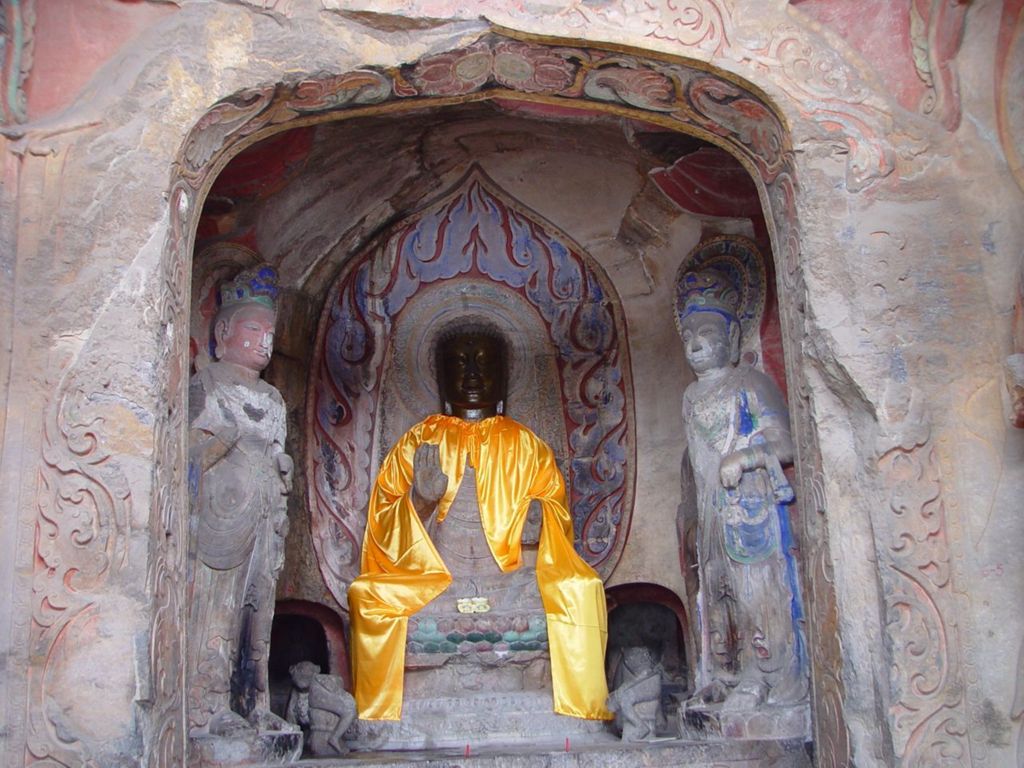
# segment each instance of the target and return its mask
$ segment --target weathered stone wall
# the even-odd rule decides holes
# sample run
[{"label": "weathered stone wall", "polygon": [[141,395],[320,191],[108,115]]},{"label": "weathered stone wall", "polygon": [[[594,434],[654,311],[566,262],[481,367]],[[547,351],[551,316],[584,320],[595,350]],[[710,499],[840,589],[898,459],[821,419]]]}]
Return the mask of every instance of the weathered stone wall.
[{"label": "weathered stone wall", "polygon": [[[932,89],[943,104],[956,97],[963,118],[898,102],[877,74],[881,57],[800,10],[803,3],[703,0],[680,3],[466,4],[437,0],[401,4],[401,17],[381,16],[382,4],[286,3],[192,1],[167,14],[119,48],[89,82],[80,99],[59,113],[4,129],[0,297],[10,347],[0,353],[0,374],[9,371],[0,471],[6,493],[0,502],[0,648],[4,763],[16,766],[48,757],[57,765],[173,765],[181,748],[172,692],[181,687],[174,643],[163,636],[182,621],[174,569],[183,513],[181,397],[185,375],[182,339],[189,266],[169,259],[169,241],[187,247],[191,232],[173,233],[170,207],[202,204],[168,193],[174,162],[188,133],[218,99],[287,77],[396,65],[470,43],[492,23],[526,32],[613,43],[702,62],[754,84],[784,114],[795,152],[799,262],[779,268],[791,402],[803,427],[800,447],[805,529],[805,564],[810,596],[820,764],[934,765],[939,754],[965,765],[1011,765],[1022,735],[1011,713],[1023,625],[1019,607],[1022,470],[1023,436],[1005,425],[1001,363],[1010,350],[1010,322],[1024,236],[1018,212],[1024,199],[1005,162],[998,135],[993,56],[1004,10],[991,1],[969,5],[962,45],[930,51]],[[673,415],[682,384],[657,405]],[[943,83],[959,71],[959,95]],[[930,39],[960,42],[957,30]]]}]

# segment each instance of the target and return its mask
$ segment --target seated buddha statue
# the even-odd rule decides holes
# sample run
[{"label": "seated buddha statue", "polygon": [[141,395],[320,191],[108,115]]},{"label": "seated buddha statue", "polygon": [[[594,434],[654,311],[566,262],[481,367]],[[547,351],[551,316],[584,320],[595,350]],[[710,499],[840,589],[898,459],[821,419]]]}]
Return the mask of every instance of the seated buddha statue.
[{"label": "seated buddha statue", "polygon": [[[401,720],[409,618],[429,626],[448,617],[491,611],[497,616],[527,616],[535,605],[541,634],[546,630],[553,712],[584,719],[609,720],[604,663],[607,617],[601,578],[576,554],[564,482],[550,447],[525,426],[504,415],[508,363],[506,343],[497,331],[481,324],[442,332],[435,352],[442,412],[417,423],[397,441],[383,461],[370,497],[362,552],[361,575],[349,586],[354,691],[361,720]],[[541,522],[536,549],[522,544],[531,506],[539,507]]]},{"label": "seated buddha statue", "polygon": [[[465,614],[515,612],[528,621],[544,615],[543,606],[535,576],[538,531],[534,530],[540,503],[531,500],[522,537],[522,567],[504,574],[490,548],[478,505],[476,469],[471,461],[466,462],[457,492],[445,511],[440,503],[450,481],[441,466],[439,445],[423,442],[414,453],[412,501],[452,579],[452,583],[443,595],[427,604],[419,613],[420,618],[450,616],[453,611]],[[503,414],[506,394],[505,383],[507,365],[504,348],[499,337],[479,332],[442,337],[438,347],[437,369],[444,385],[443,413],[465,421],[478,422]],[[457,638],[467,633],[455,633]]]}]

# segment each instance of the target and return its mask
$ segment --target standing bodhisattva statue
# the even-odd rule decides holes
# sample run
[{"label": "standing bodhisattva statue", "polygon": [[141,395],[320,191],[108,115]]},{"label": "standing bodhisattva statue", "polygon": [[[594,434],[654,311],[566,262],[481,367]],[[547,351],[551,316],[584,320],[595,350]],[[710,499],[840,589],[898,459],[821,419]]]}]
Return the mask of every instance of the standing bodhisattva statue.
[{"label": "standing bodhisattva statue", "polygon": [[188,685],[190,734],[240,737],[257,729],[291,728],[269,712],[268,657],[277,576],[283,563],[284,541],[288,524],[285,498],[291,489],[293,462],[284,451],[286,424],[284,401],[278,391],[259,377],[271,359],[276,315],[276,276],[270,267],[244,273],[220,288],[221,305],[214,324],[215,360],[192,378],[189,395],[190,427],[189,479],[193,506],[193,556],[190,560]]},{"label": "standing bodhisattva statue", "polygon": [[404,664],[408,618],[446,590],[453,579],[423,521],[432,518],[431,525],[442,525],[465,477],[474,475],[480,522],[488,550],[502,572],[514,571],[523,563],[522,534],[531,500],[538,500],[543,518],[535,574],[546,615],[555,712],[586,719],[609,719],[604,661],[607,632],[606,602],[601,578],[576,554],[564,483],[550,447],[524,426],[503,415],[507,364],[504,340],[488,328],[472,326],[443,335],[438,345],[437,364],[444,414],[429,416],[402,436],[383,461],[370,500],[362,553],[361,575],[349,587],[355,698],[362,720],[400,720],[402,711]]},{"label": "standing bodhisattva statue", "polygon": [[709,269],[685,274],[678,291],[677,310],[686,358],[698,378],[684,392],[682,411],[697,494],[697,550],[700,587],[698,598],[701,644],[696,695],[690,705],[721,704],[725,710],[742,711],[768,704],[793,705],[807,698],[807,657],[802,634],[802,611],[787,508],[795,496],[781,466],[794,460],[787,408],[778,388],[766,375],[748,365],[739,365],[740,327],[737,317],[738,293],[725,274]]}]

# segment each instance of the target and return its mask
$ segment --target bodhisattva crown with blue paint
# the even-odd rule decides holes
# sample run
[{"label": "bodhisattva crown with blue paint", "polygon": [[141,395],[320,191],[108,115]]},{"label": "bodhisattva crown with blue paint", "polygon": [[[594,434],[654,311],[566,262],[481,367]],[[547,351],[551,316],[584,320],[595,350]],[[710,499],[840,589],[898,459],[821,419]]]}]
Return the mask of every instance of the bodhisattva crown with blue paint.
[{"label": "bodhisattva crown with blue paint", "polygon": [[272,310],[276,311],[276,301],[279,291],[277,284],[277,273],[271,266],[262,266],[254,269],[245,270],[240,273],[232,280],[224,282],[219,289],[220,305],[221,309],[236,305],[255,303],[265,306]]},{"label": "bodhisattva crown with blue paint", "polygon": [[707,269],[686,273],[677,285],[676,308],[677,322],[681,324],[687,317],[697,312],[715,312],[726,318],[730,324],[737,322],[737,316],[739,305],[739,293],[737,288],[725,274],[716,270]]}]

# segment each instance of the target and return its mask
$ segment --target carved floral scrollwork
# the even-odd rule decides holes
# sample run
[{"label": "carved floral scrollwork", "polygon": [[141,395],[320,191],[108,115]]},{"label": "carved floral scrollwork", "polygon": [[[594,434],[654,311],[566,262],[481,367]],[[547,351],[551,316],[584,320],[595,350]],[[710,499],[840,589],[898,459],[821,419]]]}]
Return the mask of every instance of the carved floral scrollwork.
[{"label": "carved floral scrollwork", "polygon": [[816,626],[815,637],[822,641],[823,648],[814,648],[812,652],[812,664],[815,674],[814,721],[815,752],[820,768],[847,768],[852,765],[850,750],[850,738],[846,723],[844,700],[844,689],[838,669],[841,663],[842,648],[839,642],[838,612],[836,608],[834,590],[830,578],[824,575],[826,570],[823,562],[828,556],[823,548],[812,565],[815,569],[810,578],[815,599],[825,600],[822,584],[827,583],[831,593],[823,609],[816,606],[812,619]]},{"label": "carved floral scrollwork", "polygon": [[806,37],[802,30],[795,26],[783,25],[773,30],[773,42],[761,52],[772,55],[790,83],[797,84],[804,96],[819,99],[836,99],[851,104],[862,104],[870,98],[870,91],[863,83],[856,79],[853,72],[843,63],[841,55],[831,47],[813,45]]},{"label": "carved floral scrollwork", "polygon": [[636,4],[640,22],[651,27],[647,34],[651,38],[678,42],[684,45],[697,47],[716,52],[729,44],[727,31],[731,24],[731,12],[725,4],[711,0],[690,0],[682,3],[667,3],[663,6],[646,2]]},{"label": "carved floral scrollwork", "polygon": [[510,89],[526,93],[568,92],[576,80],[579,67],[571,60],[581,58],[581,51],[575,49],[549,48],[511,41],[505,41],[494,45],[493,75],[496,82]]},{"label": "carved floral scrollwork", "polygon": [[547,45],[489,36],[468,47],[423,58],[415,63],[387,73],[363,70],[285,85],[241,92],[214,106],[198,123],[185,142],[179,166],[196,189],[200,188],[197,175],[229,144],[296,117],[381,102],[388,98],[447,98],[465,96],[496,88],[522,93],[570,99],[582,98],[661,114],[716,136],[742,154],[768,184],[791,165],[785,131],[778,116],[758,97],[737,85],[684,67],[596,50]]},{"label": "carved floral scrollwork", "polygon": [[803,287],[799,284],[800,242],[797,225],[796,188],[794,178],[789,169],[794,165],[791,153],[787,151],[784,162],[786,169],[777,175],[773,184],[767,188],[772,211],[776,212],[775,219],[777,244],[775,250],[776,264],[784,286],[799,302]]},{"label": "carved floral scrollwork", "polygon": [[95,595],[102,590],[111,573],[126,566],[128,553],[127,538],[132,501],[126,478],[103,444],[101,432],[103,420],[90,409],[87,395],[75,382],[64,380],[55,400],[45,413],[43,454],[39,480],[30,651],[33,657],[44,660],[38,673],[30,676],[30,694],[28,751],[36,759],[47,759],[53,765],[79,766],[87,759],[73,725],[65,715],[68,697],[75,694],[54,683],[52,676],[75,633],[70,628],[87,620],[95,607]]},{"label": "carved floral scrollwork", "polygon": [[[812,703],[816,763],[823,768],[848,768],[852,765],[850,739],[844,704],[846,693],[842,675],[844,660],[829,531],[826,522],[828,513],[820,449],[815,432],[809,427],[812,422],[807,371],[796,366],[792,382],[796,396],[793,400],[793,421],[798,455],[800,542],[807,609],[807,628],[814,688]],[[786,323],[791,327],[804,322],[803,311],[795,301],[786,308],[792,317]]]},{"label": "carved floral scrollwork", "polygon": [[1019,73],[1024,70],[1024,2],[1020,0],[1007,0],[1003,4],[995,56],[996,69],[995,74],[996,119],[1000,141],[1006,161],[1019,187],[1024,191],[1024,114],[1017,108],[1019,104]]},{"label": "carved floral scrollwork", "polygon": [[813,613],[809,617],[813,628],[812,659],[816,691],[814,699],[814,713],[816,753],[821,768],[845,768],[851,764],[849,737],[845,721],[844,688],[841,680],[842,650],[833,576],[827,546],[819,546],[807,568],[809,589]]},{"label": "carved floral scrollwork", "polygon": [[1018,764],[1024,764],[1024,639],[1018,652],[1014,696],[1010,710],[1010,716],[1012,720],[1017,722],[1017,749],[1016,749]]},{"label": "carved floral scrollwork", "polygon": [[890,678],[893,700],[890,710],[892,733],[896,754],[906,766],[972,765],[959,646],[955,625],[956,608],[950,566],[950,550],[940,468],[921,409],[910,407],[906,431],[897,426],[882,442],[878,467],[889,496],[889,514],[884,523],[884,534],[876,528],[876,538],[887,617],[886,631],[890,660]]},{"label": "carved floral scrollwork", "polygon": [[284,102],[284,106],[298,114],[321,112],[351,106],[378,103],[391,95],[392,84],[388,78],[377,72],[366,70],[358,70],[341,75],[320,79],[301,80],[294,88],[292,96]]},{"label": "carved floral scrollwork", "polygon": [[587,96],[600,101],[617,101],[642,109],[658,112],[672,113],[680,109],[676,86],[672,79],[664,73],[648,67],[638,66],[633,60],[626,57],[614,57],[604,61],[586,74],[583,91]]},{"label": "carved floral scrollwork", "polygon": [[[611,27],[700,51],[699,57],[734,61],[753,73],[768,73],[773,83],[791,97],[796,108],[820,134],[847,144],[847,188],[857,192],[892,172],[896,160],[886,138],[889,122],[882,95],[865,86],[860,73],[848,64],[842,54],[813,30],[812,26],[783,22],[767,28],[763,21],[755,26],[744,26],[747,20],[734,11],[730,0],[625,0],[619,3],[589,5],[581,2],[573,6],[573,11],[593,28]],[[942,74],[949,69],[951,55],[943,54]],[[953,17],[956,13],[947,10],[944,16]],[[919,5],[934,0],[914,0]],[[871,104],[873,98],[880,101],[877,107]]]},{"label": "carved floral scrollwork", "polygon": [[910,40],[916,71],[927,90],[918,108],[922,114],[936,118],[947,130],[954,131],[960,123],[961,113],[959,82],[954,65],[954,59],[960,47],[967,11],[972,0],[953,2],[946,0],[913,0],[910,6]]},{"label": "carved floral scrollwork", "polygon": [[653,40],[666,41],[718,54],[729,46],[728,32],[733,26],[732,13],[728,4],[719,0],[663,0],[657,3],[650,0],[625,0],[621,3],[577,4],[573,9],[586,20],[600,24],[621,27],[626,25]]},{"label": "carved floral scrollwork", "polygon": [[690,101],[694,107],[698,122],[704,127],[718,133],[726,133],[747,150],[747,154],[756,164],[764,181],[772,181],[783,169],[785,164],[783,131],[778,119],[764,104],[742,89],[714,77],[698,77],[691,82],[687,93]]},{"label": "carved floral scrollwork", "polygon": [[424,58],[402,70],[402,77],[394,88],[399,96],[454,96],[476,92],[489,83],[525,93],[562,93],[570,89],[576,79],[579,65],[572,60],[586,56],[582,51],[569,48],[556,48],[506,40],[495,43],[491,40],[485,40],[464,48]]},{"label": "carved floral scrollwork", "polygon": [[400,96],[424,95],[437,96],[448,96],[472,93],[488,82],[492,74],[493,58],[488,46],[484,44],[477,44],[467,48],[443,53],[423,59],[408,68],[405,77],[407,85],[395,89]]},{"label": "carved floral scrollwork", "polygon": [[203,168],[236,132],[249,133],[253,123],[253,119],[262,113],[270,103],[273,96],[273,89],[251,89],[237,94],[222,101],[209,110],[197,123],[190,133],[182,152],[183,165],[187,171],[195,172]]},{"label": "carved floral scrollwork", "polygon": [[849,147],[847,166],[847,189],[857,192],[890,173],[895,166],[895,155],[882,133],[890,121],[883,106],[873,104],[873,94],[833,48],[810,38],[808,32],[796,26],[782,25],[773,30],[770,42],[763,49],[751,53],[751,60],[761,64],[770,64],[780,77],[780,84],[807,117],[813,120],[826,135],[837,133]]},{"label": "carved floral scrollwork", "polygon": [[[176,348],[174,336],[166,331],[158,340],[159,379],[164,385],[154,431],[153,497],[150,518],[150,532],[153,545],[147,575],[147,588],[152,600],[148,655],[149,666],[143,701],[149,715],[144,726],[144,765],[155,768],[185,764],[185,736],[181,714],[183,710],[185,635],[185,562],[188,532],[183,473],[186,462],[184,445],[187,372],[183,354]],[[163,264],[156,306],[161,328],[187,328],[187,310],[188,218],[192,211],[190,196],[184,184],[172,191],[171,227],[167,257]]]},{"label": "carved floral scrollwork", "polygon": [[[807,566],[807,579],[812,607],[810,617],[812,666],[815,682],[814,713],[816,753],[823,768],[845,768],[851,764],[849,736],[846,724],[844,700],[845,694],[841,676],[843,654],[840,639],[839,618],[829,551],[826,541],[820,534],[815,542],[810,543],[806,534],[803,540],[811,545],[804,549],[812,549]],[[825,511],[808,509],[803,513],[820,517]]]},{"label": "carved floral scrollwork", "polygon": [[340,75],[305,79],[292,84],[250,89],[237,93],[213,106],[195,125],[184,143],[178,164],[183,176],[194,190],[202,187],[200,177],[209,170],[212,161],[227,146],[266,128],[286,123],[298,116],[330,112],[335,110],[382,102],[392,94],[393,82],[387,75],[371,70],[357,70]]}]

